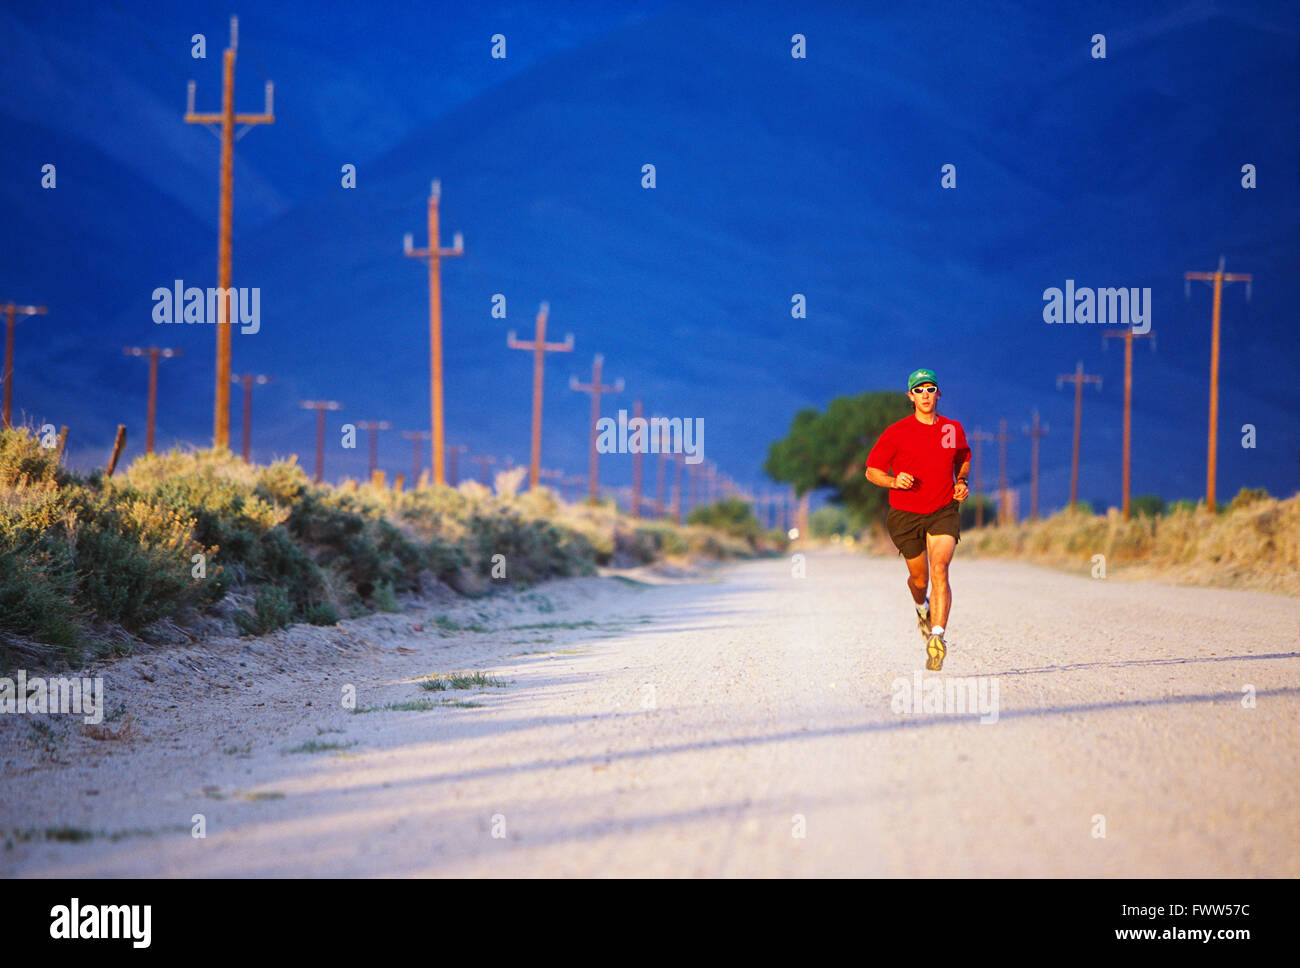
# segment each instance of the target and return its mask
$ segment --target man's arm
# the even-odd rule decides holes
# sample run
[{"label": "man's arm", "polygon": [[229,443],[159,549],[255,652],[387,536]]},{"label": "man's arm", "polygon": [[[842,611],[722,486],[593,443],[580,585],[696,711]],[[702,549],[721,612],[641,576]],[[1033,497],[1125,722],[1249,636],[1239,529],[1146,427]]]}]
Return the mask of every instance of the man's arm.
[{"label": "man's arm", "polygon": [[956,482],[954,486],[953,495],[954,499],[960,502],[965,500],[969,495],[968,479],[971,463],[968,456],[961,464],[957,474]]},{"label": "man's arm", "polygon": [[867,480],[875,485],[893,489],[910,489],[914,483],[914,476],[905,472],[901,472],[897,475],[891,475],[886,471],[873,467],[868,467],[865,475]]}]

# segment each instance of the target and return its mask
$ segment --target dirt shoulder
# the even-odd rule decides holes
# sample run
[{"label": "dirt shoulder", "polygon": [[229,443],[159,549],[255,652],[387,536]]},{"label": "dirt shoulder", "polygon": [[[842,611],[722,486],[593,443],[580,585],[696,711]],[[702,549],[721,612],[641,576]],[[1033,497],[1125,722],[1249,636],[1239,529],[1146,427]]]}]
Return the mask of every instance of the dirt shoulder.
[{"label": "dirt shoulder", "polygon": [[402,603],[401,611],[345,620],[329,628],[301,623],[260,637],[210,637],[185,645],[143,645],[131,656],[93,662],[64,673],[29,671],[28,676],[102,678],[104,721],[86,724],[82,715],[0,715],[0,872],[40,871],[39,858],[57,855],[70,843],[82,857],[88,845],[122,842],[140,844],[190,831],[195,815],[211,816],[282,799],[285,792],[264,778],[293,776],[296,764],[357,745],[357,727],[392,710],[430,713],[455,728],[456,718],[506,695],[490,674],[434,690],[421,687],[420,679],[484,672],[512,655],[561,660],[574,649],[652,619],[638,610],[641,591],[707,579],[721,566],[679,564],[615,570],[598,577],[553,580],[526,590],[508,590],[472,600],[441,586],[434,595]]}]

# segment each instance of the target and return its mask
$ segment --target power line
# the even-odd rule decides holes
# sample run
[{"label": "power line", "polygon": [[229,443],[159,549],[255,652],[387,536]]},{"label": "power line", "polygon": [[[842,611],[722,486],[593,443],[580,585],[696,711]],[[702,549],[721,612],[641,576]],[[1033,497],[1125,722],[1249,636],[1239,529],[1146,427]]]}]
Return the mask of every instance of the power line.
[{"label": "power line", "polygon": [[124,354],[136,357],[147,357],[149,362],[149,377],[147,411],[145,453],[151,455],[154,451],[158,362],[160,358],[171,358],[183,355],[179,349],[151,347],[139,347],[129,346],[124,348]]},{"label": "power line", "polygon": [[1190,289],[1188,283],[1194,279],[1213,283],[1212,332],[1210,378],[1209,423],[1207,450],[1207,506],[1212,512],[1216,506],[1218,388],[1220,340],[1220,310],[1222,286],[1226,282],[1244,281],[1247,285],[1247,298],[1250,298],[1250,288],[1253,276],[1249,274],[1230,274],[1223,272],[1225,261],[1221,255],[1218,267],[1214,272],[1185,272],[1185,288]]},{"label": "power line", "polygon": [[1031,520],[1037,520],[1038,516],[1039,448],[1039,440],[1048,434],[1049,428],[1045,425],[1040,427],[1038,410],[1034,409],[1032,416],[1032,427],[1022,427],[1022,432],[1032,439],[1031,506],[1030,516]]},{"label": "power line", "polygon": [[220,113],[199,114],[194,111],[196,85],[193,80],[188,83],[185,123],[221,126],[220,204],[219,216],[218,269],[219,318],[215,320],[217,340],[216,377],[214,409],[214,448],[228,449],[229,435],[229,394],[231,379],[230,345],[231,333],[230,293],[233,202],[233,145],[237,137],[234,127],[236,123],[248,126],[274,123],[273,105],[273,84],[267,81],[265,91],[265,112],[258,115],[236,113],[234,105],[234,77],[238,35],[238,17],[230,17],[230,45],[223,53],[222,109]]},{"label": "power line", "polygon": [[251,432],[252,386],[257,385],[265,385],[272,382],[272,377],[263,374],[244,373],[232,375],[231,379],[233,383],[242,385],[243,395],[242,426],[242,444],[241,453],[245,461],[250,461]]},{"label": "power line", "polygon": [[429,275],[430,327],[430,381],[433,484],[444,485],[443,368],[441,310],[440,263],[441,257],[457,257],[463,255],[463,236],[456,232],[452,248],[440,248],[439,243],[438,207],[440,196],[440,180],[434,179],[427,205],[428,246],[422,249],[414,249],[411,232],[404,235],[404,256],[427,260]]},{"label": "power line", "polygon": [[0,305],[0,311],[4,312],[6,319],[5,352],[3,375],[4,392],[3,403],[3,428],[11,428],[11,408],[14,362],[14,335],[17,316],[45,315],[49,312],[47,306],[19,305],[10,301]]},{"label": "power line", "polygon": [[1067,382],[1074,383],[1075,389],[1073,448],[1070,497],[1071,508],[1077,504],[1077,493],[1081,420],[1082,388],[1087,383],[1095,384],[1100,392],[1103,377],[1084,373],[1083,363],[1079,360],[1075,373],[1058,375],[1057,382],[1058,390]]},{"label": "power line", "polygon": [[339,410],[342,405],[335,401],[300,401],[300,408],[316,410],[317,416],[317,425],[315,467],[314,480],[319,484],[323,479],[325,422],[325,412]]},{"label": "power line", "polygon": [[594,504],[598,497],[598,466],[597,427],[600,417],[600,400],[602,393],[609,392],[618,393],[623,391],[624,383],[621,377],[612,385],[604,385],[601,381],[603,362],[603,355],[597,354],[593,357],[592,383],[584,385],[579,382],[576,377],[571,377],[569,387],[573,391],[590,393],[591,399],[591,413],[589,467],[589,500]]},{"label": "power line", "polygon": [[[1125,521],[1129,520],[1131,512],[1130,503],[1131,409],[1132,385],[1132,346],[1134,337],[1152,337],[1154,348],[1154,334],[1149,332],[1138,334],[1129,326],[1121,333],[1107,332],[1102,335],[1106,338],[1123,338],[1125,345],[1124,404],[1123,417],[1122,470],[1122,514]],[[1103,346],[1109,345],[1103,339]]]},{"label": "power line", "polygon": [[565,343],[546,343],[545,336],[549,305],[543,301],[536,318],[534,338],[532,342],[518,340],[513,329],[508,333],[507,342],[508,348],[534,351],[534,361],[530,469],[529,480],[530,488],[536,488],[539,483],[542,420],[544,353],[549,352],[572,352],[574,345],[572,334],[566,334]]}]

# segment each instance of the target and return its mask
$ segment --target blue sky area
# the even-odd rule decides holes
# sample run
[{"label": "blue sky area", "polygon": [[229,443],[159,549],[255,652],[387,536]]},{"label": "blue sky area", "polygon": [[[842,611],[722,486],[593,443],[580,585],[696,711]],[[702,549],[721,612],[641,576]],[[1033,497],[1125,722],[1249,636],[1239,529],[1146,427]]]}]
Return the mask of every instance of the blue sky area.
[{"label": "blue sky area", "polygon": [[[1055,382],[1079,361],[1104,384],[1085,389],[1080,496],[1103,505],[1119,503],[1123,348],[1102,326],[1045,324],[1043,290],[1063,286],[1150,288],[1152,340],[1135,345],[1133,490],[1173,499],[1204,494],[1211,308],[1209,286],[1184,291],[1183,272],[1226,266],[1255,280],[1224,291],[1218,496],[1249,486],[1294,494],[1300,467],[1297,307],[1300,302],[1300,6],[1278,3],[669,4],[665,3],[427,4],[134,4],[114,2],[3,5],[0,77],[0,200],[6,220],[0,299],[48,304],[49,316],[19,323],[14,398],[20,420],[70,426],[69,460],[83,469],[105,461],[117,423],[128,424],[132,454],[143,448],[146,365],[121,353],[125,344],[178,346],[185,355],[161,366],[158,445],[210,443],[215,340],[211,327],[154,325],[151,294],[160,285],[215,285],[219,140],[182,120],[187,79],[197,80],[198,110],[217,110],[229,14],[240,14],[237,109],[260,112],[264,82],[276,82],[275,125],[255,128],[236,145],[234,283],[262,289],[260,332],[234,335],[233,367],[274,376],[254,397],[254,458],[299,453],[310,467],[315,424],[298,399],[333,397],[327,476],[364,475],[366,449],[342,450],[338,424],[389,419],[379,453],[388,472],[410,472],[410,445],[396,431],[428,428],[427,286],[422,264],[402,256],[403,232],[423,243],[429,180],[441,178],[443,245],[462,230],[467,253],[443,268],[448,443],[527,462],[531,359],[505,347],[508,329],[530,336],[538,303],[550,301],[550,336],[575,335],[576,351],[547,358],[544,466],[585,474],[589,399],[568,389],[570,375],[588,379],[594,352],[627,390],[606,400],[606,415],[641,398],[648,412],[704,419],[706,456],[743,485],[766,489],[761,463],[796,411],[864,390],[899,389],[917,365],[939,372],[945,414],[989,431],[1008,420],[1011,482],[1028,485],[1030,445],[1020,432],[1036,408],[1051,429],[1040,453],[1044,507],[1067,501],[1073,395]],[[602,459],[602,482],[629,484],[631,457]],[[194,33],[206,35],[207,59],[190,56]],[[791,318],[793,294],[807,297],[807,318]],[[657,187],[641,188],[642,165],[656,165]],[[57,188],[41,188],[44,164],[56,165]],[[490,315],[495,293],[507,297],[507,319]],[[806,36],[806,58],[790,57],[793,34]],[[491,58],[492,35],[506,36],[506,58]],[[356,188],[341,186],[343,165],[357,166]],[[956,188],[941,187],[942,166],[955,165]],[[1105,34],[1106,58],[1093,58],[1093,34]],[[996,448],[986,447],[986,482],[996,473]],[[1245,164],[1255,165],[1257,188],[1242,188]],[[233,444],[238,447],[239,395],[233,395]],[[1255,426],[1255,447],[1241,447],[1244,424]]]}]

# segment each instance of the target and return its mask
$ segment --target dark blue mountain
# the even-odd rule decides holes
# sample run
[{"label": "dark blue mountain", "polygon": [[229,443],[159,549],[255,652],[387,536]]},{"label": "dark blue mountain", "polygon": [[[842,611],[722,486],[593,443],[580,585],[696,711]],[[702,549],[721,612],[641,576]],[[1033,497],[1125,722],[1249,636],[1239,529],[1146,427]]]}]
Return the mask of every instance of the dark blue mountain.
[{"label": "dark blue mountain", "polygon": [[[335,428],[346,420],[389,419],[402,429],[428,426],[427,286],[423,263],[402,257],[404,231],[423,245],[429,179],[441,178],[443,245],[463,230],[467,254],[443,263],[448,441],[527,460],[531,359],[504,346],[508,328],[530,337],[538,302],[550,301],[550,338],[574,332],[577,351],[547,358],[545,464],[585,471],[588,398],[566,388],[570,374],[587,380],[595,351],[628,389],[607,399],[607,415],[641,397],[650,412],[704,418],[707,455],[740,481],[758,481],[766,450],[797,410],[843,394],[896,386],[919,364],[940,372],[945,413],[991,430],[1003,416],[1017,433],[1036,407],[1052,428],[1042,447],[1043,503],[1061,505],[1068,491],[1072,394],[1055,383],[1079,361],[1106,381],[1085,397],[1080,496],[1118,501],[1123,347],[1099,326],[1044,324],[1043,290],[1054,286],[1151,287],[1154,346],[1135,346],[1133,491],[1192,497],[1204,488],[1210,313],[1208,286],[1183,294],[1185,269],[1253,272],[1252,301],[1238,285],[1224,290],[1219,495],[1246,485],[1293,492],[1300,449],[1293,310],[1298,292],[1296,219],[1300,14],[1270,5],[1095,5],[1088,10],[1047,12],[1022,4],[783,9],[777,4],[576,9],[561,3],[526,15],[496,11],[389,19],[340,5],[251,13],[241,22],[240,110],[260,110],[263,77],[277,81],[277,125],[257,128],[237,146],[235,284],[262,287],[262,331],[234,337],[234,366],[276,375],[254,402],[256,456],[312,451],[313,417],[295,408],[299,396],[340,399],[328,458],[331,474],[362,473],[366,454],[339,450]],[[121,357],[122,343],[171,342],[187,355],[163,365],[160,440],[207,441],[211,428],[212,330],[152,325],[150,294],[158,284],[215,285],[216,139],[180,121],[186,77],[197,77],[201,111],[216,107],[224,15],[208,6],[143,16],[98,6],[84,17],[6,13],[6,31],[19,38],[0,104],[7,132],[0,192],[12,223],[0,297],[49,303],[51,316],[21,324],[16,400],[33,419],[73,425],[74,460],[100,462],[119,420],[142,440],[144,365]],[[390,431],[381,446],[384,466],[406,472],[410,446]],[[604,458],[602,480],[630,481],[630,457]],[[1010,444],[1012,478],[1027,480],[1029,442]],[[488,37],[507,34],[510,68],[487,57]],[[209,59],[190,60],[188,36],[206,30]],[[59,163],[59,189],[39,189],[39,166]],[[508,320],[490,317],[493,293],[507,296]],[[807,36],[807,59],[790,58],[792,34]],[[340,186],[342,164],[358,165],[357,188]],[[791,318],[792,294],[807,297],[808,318]],[[957,188],[940,188],[942,165],[956,165]],[[1107,58],[1089,56],[1096,32],[1107,35]],[[1257,166],[1258,188],[1240,186],[1245,163]],[[1257,448],[1240,447],[1243,424],[1256,426]],[[641,188],[642,165],[656,165],[657,187]],[[996,470],[996,449],[986,446],[986,482]]]}]

